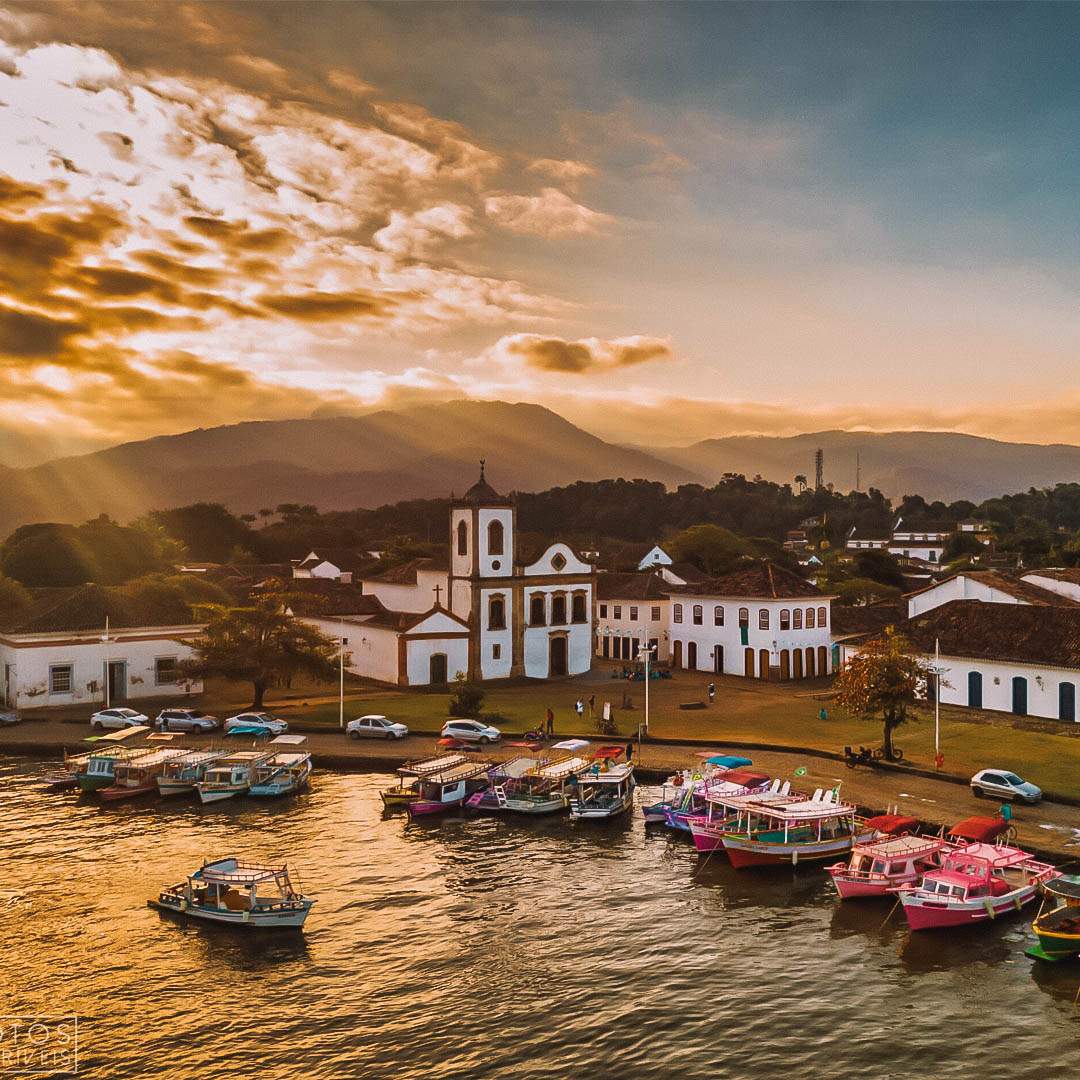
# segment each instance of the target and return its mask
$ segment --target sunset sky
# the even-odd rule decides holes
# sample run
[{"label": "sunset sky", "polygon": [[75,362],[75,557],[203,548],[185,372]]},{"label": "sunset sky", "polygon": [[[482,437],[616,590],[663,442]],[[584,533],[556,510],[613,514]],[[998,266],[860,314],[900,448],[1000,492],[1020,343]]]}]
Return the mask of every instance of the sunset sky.
[{"label": "sunset sky", "polygon": [[0,7],[0,430],[50,436],[52,449],[79,448],[216,424],[465,396],[542,402],[604,438],[659,445],[736,432],[792,433],[829,427],[947,428],[1017,440],[1079,442],[1080,124],[1077,5],[572,4],[80,3]]}]

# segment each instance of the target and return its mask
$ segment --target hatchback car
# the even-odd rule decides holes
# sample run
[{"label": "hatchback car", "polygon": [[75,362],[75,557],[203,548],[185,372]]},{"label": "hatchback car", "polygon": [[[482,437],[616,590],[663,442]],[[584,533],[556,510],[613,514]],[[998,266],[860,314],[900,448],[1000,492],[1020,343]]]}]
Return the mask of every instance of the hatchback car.
[{"label": "hatchback car", "polygon": [[406,737],[409,733],[406,725],[390,721],[383,715],[370,714],[348,722],[346,729],[350,737],[356,739],[366,737],[390,739],[398,739]]},{"label": "hatchback car", "polygon": [[94,730],[119,729],[133,727],[149,723],[149,719],[146,715],[129,708],[118,707],[100,710],[92,715],[89,722]]},{"label": "hatchback car", "polygon": [[990,796],[1027,802],[1033,804],[1041,801],[1042,793],[1040,788],[1009,771],[993,769],[985,769],[976,773],[971,779],[970,784],[976,797]]},{"label": "hatchback car", "polygon": [[441,736],[445,738],[454,738],[464,742],[476,742],[484,745],[501,739],[501,732],[497,728],[472,720],[453,720],[446,723],[441,732]]},{"label": "hatchback car", "polygon": [[219,728],[219,721],[217,717],[205,713],[197,709],[185,709],[163,709],[156,719],[155,724],[160,730],[179,732],[187,731],[204,732]]},{"label": "hatchback car", "polygon": [[288,722],[275,718],[266,712],[245,712],[229,718],[225,721],[223,730],[227,734],[237,731],[244,733],[255,733],[260,729],[259,733],[278,735],[286,733],[288,729]]}]

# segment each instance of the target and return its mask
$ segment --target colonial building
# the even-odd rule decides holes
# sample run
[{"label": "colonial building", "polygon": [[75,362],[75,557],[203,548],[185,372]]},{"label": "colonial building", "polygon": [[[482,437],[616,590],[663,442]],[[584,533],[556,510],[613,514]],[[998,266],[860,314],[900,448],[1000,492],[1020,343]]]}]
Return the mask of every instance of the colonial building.
[{"label": "colonial building", "polygon": [[1041,575],[1056,573],[1052,571],[1033,572],[1032,576],[1018,577],[992,570],[959,572],[942,581],[905,595],[908,617],[913,618],[935,608],[955,600],[972,600],[990,604],[1041,606],[1080,606],[1079,601],[1059,590],[1068,583],[1049,579],[1041,579]]},{"label": "colonial building", "polygon": [[603,573],[597,575],[597,622],[596,655],[604,658],[636,660],[642,647],[648,644],[653,650],[651,656],[654,662],[667,662],[669,658],[669,619],[670,613],[669,588],[659,572],[644,573]]}]

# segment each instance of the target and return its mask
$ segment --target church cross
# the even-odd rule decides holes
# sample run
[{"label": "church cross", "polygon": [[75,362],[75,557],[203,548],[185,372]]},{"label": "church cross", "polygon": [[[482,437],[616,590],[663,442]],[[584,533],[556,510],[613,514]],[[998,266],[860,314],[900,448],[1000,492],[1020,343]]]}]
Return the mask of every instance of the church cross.
[{"label": "church cross", "polygon": [[482,483],[485,478],[485,459],[480,459],[480,479]]},{"label": "church cross", "polygon": [[442,587],[437,584],[434,588],[436,599],[436,607],[441,607],[440,602]]}]

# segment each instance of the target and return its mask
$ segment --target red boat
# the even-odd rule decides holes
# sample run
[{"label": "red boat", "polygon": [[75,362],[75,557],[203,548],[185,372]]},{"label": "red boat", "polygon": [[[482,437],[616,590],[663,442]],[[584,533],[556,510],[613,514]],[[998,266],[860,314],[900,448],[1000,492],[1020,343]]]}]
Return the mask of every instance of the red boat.
[{"label": "red boat", "polygon": [[134,797],[153,792],[158,793],[157,777],[162,773],[167,762],[185,753],[181,748],[162,748],[121,763],[117,763],[114,770],[114,783],[110,786],[100,789],[98,793],[103,800],[110,801]]}]

